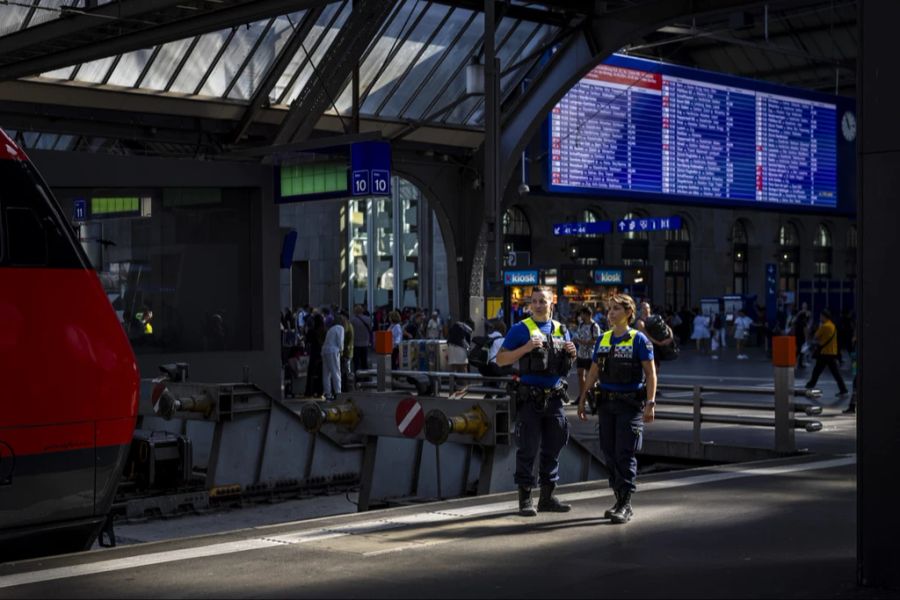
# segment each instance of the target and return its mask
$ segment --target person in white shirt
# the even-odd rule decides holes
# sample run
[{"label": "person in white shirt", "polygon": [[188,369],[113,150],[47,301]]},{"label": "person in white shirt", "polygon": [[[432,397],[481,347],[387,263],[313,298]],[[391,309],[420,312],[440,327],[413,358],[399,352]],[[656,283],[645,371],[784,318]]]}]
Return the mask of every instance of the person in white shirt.
[{"label": "person in white shirt", "polygon": [[328,400],[334,400],[341,389],[341,375],[340,358],[344,345],[344,338],[345,334],[344,327],[336,320],[326,334],[322,349],[324,397]]},{"label": "person in white shirt", "polygon": [[442,325],[437,311],[436,310],[432,312],[431,317],[427,323],[426,328],[425,337],[428,339],[440,339],[442,334]]},{"label": "person in white shirt", "polygon": [[750,328],[752,324],[752,320],[747,316],[743,310],[739,310],[738,315],[735,320],[735,327],[734,334],[737,350],[737,359],[742,360],[749,359],[748,355],[744,354],[744,345],[749,336]]}]

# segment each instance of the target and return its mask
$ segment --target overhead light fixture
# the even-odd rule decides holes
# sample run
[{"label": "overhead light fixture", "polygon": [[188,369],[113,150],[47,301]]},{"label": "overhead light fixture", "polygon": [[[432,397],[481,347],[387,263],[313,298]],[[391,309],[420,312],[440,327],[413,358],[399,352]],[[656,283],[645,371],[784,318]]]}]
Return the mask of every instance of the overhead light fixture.
[{"label": "overhead light fixture", "polygon": [[473,56],[470,62],[466,67],[466,93],[470,95],[484,95],[485,91],[484,84],[484,65],[482,65],[478,56]]}]

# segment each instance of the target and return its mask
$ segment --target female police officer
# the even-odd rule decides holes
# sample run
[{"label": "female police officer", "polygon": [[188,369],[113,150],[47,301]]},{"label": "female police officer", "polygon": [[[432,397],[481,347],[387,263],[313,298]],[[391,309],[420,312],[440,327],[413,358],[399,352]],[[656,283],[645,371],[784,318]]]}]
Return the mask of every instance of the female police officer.
[{"label": "female police officer", "polygon": [[516,435],[517,444],[515,480],[519,493],[519,515],[536,516],[530,493],[534,485],[533,465],[540,445],[539,477],[541,489],[538,511],[567,512],[572,506],[560,502],[552,495],[558,478],[560,452],[569,439],[568,422],[562,406],[567,400],[565,378],[574,363],[576,349],[564,327],[557,321],[551,319],[551,304],[554,294],[549,288],[534,287],[531,300],[531,316],[516,324],[510,329],[496,358],[497,365],[503,367],[519,361],[520,383],[517,390],[517,412]]},{"label": "female police officer", "polygon": [[578,416],[583,421],[587,419],[585,408],[587,394],[599,377],[600,385],[598,408],[600,443],[610,475],[609,482],[616,496],[616,504],[603,515],[616,523],[627,523],[632,517],[631,497],[636,488],[637,462],[635,455],[640,446],[644,423],[654,420],[656,377],[652,345],[645,335],[628,326],[634,322],[636,309],[634,301],[629,295],[619,294],[609,298],[608,318],[612,328],[599,339],[595,347],[594,360],[578,403]]}]

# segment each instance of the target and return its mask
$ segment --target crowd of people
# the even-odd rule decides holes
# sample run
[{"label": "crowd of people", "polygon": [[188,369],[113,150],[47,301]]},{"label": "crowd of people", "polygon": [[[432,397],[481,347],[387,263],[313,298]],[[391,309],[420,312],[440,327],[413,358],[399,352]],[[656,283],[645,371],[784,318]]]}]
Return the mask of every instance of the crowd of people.
[{"label": "crowd of people", "polygon": [[[294,309],[285,308],[280,323],[282,342],[282,364],[285,375],[285,394],[289,396],[299,395],[316,398],[333,399],[337,394],[352,389],[356,372],[369,368],[369,350],[374,346],[374,331],[382,330],[391,332],[393,346],[392,361],[394,369],[399,366],[399,345],[402,340],[421,339],[447,339],[448,328],[438,309],[430,311],[420,308],[393,309],[388,306],[379,307],[372,313],[362,305],[355,305],[351,312],[333,305],[317,307],[305,305]],[[305,390],[293,390],[293,380],[305,376]]]}]

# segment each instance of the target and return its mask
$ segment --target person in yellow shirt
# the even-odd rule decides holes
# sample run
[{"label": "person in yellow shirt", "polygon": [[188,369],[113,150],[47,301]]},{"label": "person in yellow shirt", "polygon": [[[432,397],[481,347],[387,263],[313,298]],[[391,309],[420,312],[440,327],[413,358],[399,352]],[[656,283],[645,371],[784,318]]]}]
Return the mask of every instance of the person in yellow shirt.
[{"label": "person in yellow shirt", "polygon": [[848,390],[837,366],[838,345],[836,327],[832,320],[832,315],[828,309],[822,309],[820,316],[820,324],[814,336],[815,340],[815,348],[812,354],[816,361],[810,378],[805,386],[808,390],[812,388],[827,365],[839,388],[839,397],[844,398],[848,395]]}]

